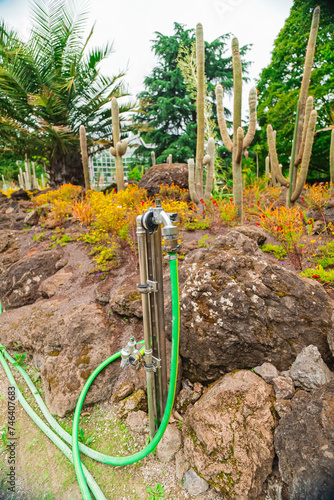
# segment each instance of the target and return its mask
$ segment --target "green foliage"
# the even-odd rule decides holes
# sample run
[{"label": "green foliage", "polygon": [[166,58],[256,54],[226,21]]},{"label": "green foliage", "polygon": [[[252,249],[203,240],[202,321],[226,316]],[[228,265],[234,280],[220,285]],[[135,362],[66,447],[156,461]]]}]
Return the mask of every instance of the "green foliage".
[{"label": "green foliage", "polygon": [[80,427],[79,426],[78,439],[78,440],[82,443],[87,446],[96,439],[94,438],[96,437],[86,437],[85,434],[84,430]]},{"label": "green foliage", "polygon": [[320,265],[315,268],[309,268],[305,270],[300,273],[300,276],[314,279],[321,283],[321,284],[332,283],[334,282],[334,269],[326,270],[324,270]]},{"label": "green foliage", "polygon": [[334,266],[334,241],[332,241],[327,243],[323,246],[318,248],[318,254],[314,257],[312,259],[313,262],[319,265],[323,268],[325,268],[330,266]]},{"label": "green foliage", "polygon": [[13,355],[16,360],[16,362],[12,364],[15,366],[20,366],[24,369],[28,368],[27,367],[27,365],[23,364],[25,359],[26,359],[27,355],[26,351],[25,353],[14,353],[14,355]]},{"label": "green foliage", "polygon": [[135,179],[139,181],[143,175],[144,173],[144,166],[139,167],[137,164],[128,174],[128,179]]},{"label": "green foliage", "polygon": [[202,236],[204,237],[198,239],[198,245],[200,248],[203,247],[209,247],[211,243],[212,242],[208,242],[209,235],[207,234],[206,234]]},{"label": "green foliage", "polygon": [[[312,12],[317,5],[321,7],[319,29],[309,91],[309,95],[314,96],[314,106],[318,113],[317,128],[322,129],[334,124],[334,99],[332,90],[334,85],[334,75],[332,70],[334,63],[334,39],[332,35],[334,28],[334,9],[327,0],[294,0],[289,16],[275,41],[270,64],[262,70],[258,84],[259,98],[258,119],[261,129],[257,134],[259,144],[266,144],[266,125],[271,123],[274,130],[278,130],[277,141],[277,152],[280,161],[284,167],[289,165],[295,116],[304,65],[307,44],[312,18]],[[309,178],[315,177],[317,170],[323,176],[329,176],[329,163],[330,131],[325,131],[315,134],[309,170]],[[260,165],[264,165],[267,148],[260,151]]]},{"label": "green foliage", "polygon": [[287,256],[287,252],[285,248],[281,245],[263,244],[265,245],[260,246],[261,250],[265,252],[273,253],[277,259],[282,260]]},{"label": "green foliage", "polygon": [[202,229],[206,229],[210,227],[211,223],[212,222],[208,219],[201,219],[199,220],[195,218],[190,221],[186,221],[184,224],[184,228],[188,230],[189,231],[193,231]]},{"label": "green foliage", "polygon": [[[34,0],[32,4],[32,29],[28,41],[21,40],[18,34],[3,22],[0,25],[0,58],[2,62],[0,77],[0,154],[6,149],[23,158],[26,153],[31,160],[35,156],[46,158],[50,173],[50,182],[52,186],[70,182],[83,185],[84,181],[80,151],[79,128],[82,123],[86,127],[88,146],[92,146],[111,135],[110,98],[124,95],[121,79],[124,75],[107,76],[100,73],[100,63],[110,55],[112,47],[108,42],[104,47],[87,49],[87,44],[93,33],[93,27],[85,40],[84,36],[87,14],[82,7],[70,0]],[[102,147],[107,147],[112,144],[105,139]],[[121,112],[128,110],[130,106],[123,106]]]},{"label": "green foliage", "polygon": [[160,499],[165,497],[164,493],[164,489],[160,482],[153,488],[146,488],[146,492],[150,493],[149,500],[160,500]]},{"label": "green foliage", "polygon": [[[195,38],[195,29],[185,29],[185,25],[174,23],[174,33],[171,37],[155,31],[156,37],[153,41],[152,50],[159,60],[151,74],[144,79],[145,90],[138,95],[140,103],[139,112],[134,119],[137,129],[141,131],[141,136],[147,144],[155,144],[156,164],[165,162],[169,154],[172,154],[174,162],[183,162],[194,156],[196,148],[196,110],[195,99],[183,77],[180,69],[176,62],[180,52],[190,50]],[[216,117],[214,88],[216,83],[223,83],[227,93],[231,90],[233,85],[232,74],[232,58],[224,56],[229,35],[223,35],[209,43],[205,41],[205,73],[207,80],[207,97],[213,104],[214,119]],[[151,165],[150,150],[140,145],[137,151],[138,157],[142,159],[146,164]],[[246,53],[248,46],[241,47],[242,56]],[[243,62],[243,69],[246,70],[249,63]]]},{"label": "green foliage", "polygon": [[50,248],[54,248],[59,245],[61,246],[65,246],[70,242],[74,241],[72,237],[66,234],[60,234],[62,235],[57,234],[55,235],[53,235],[51,239],[53,242]]},{"label": "green foliage", "polygon": [[2,425],[4,426],[0,427],[0,433],[1,437],[2,445],[0,449],[1,452],[3,450],[1,449],[6,449],[8,437],[8,430],[6,425]]}]

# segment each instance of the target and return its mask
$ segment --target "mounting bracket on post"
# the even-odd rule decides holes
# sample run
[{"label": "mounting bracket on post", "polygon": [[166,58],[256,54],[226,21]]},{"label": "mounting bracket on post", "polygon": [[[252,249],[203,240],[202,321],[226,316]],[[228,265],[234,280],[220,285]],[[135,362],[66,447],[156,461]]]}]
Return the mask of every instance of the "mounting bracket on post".
[{"label": "mounting bracket on post", "polygon": [[138,284],[137,286],[138,292],[142,294],[146,294],[159,291],[158,290],[158,282],[156,281],[148,280],[147,279],[146,284]]}]

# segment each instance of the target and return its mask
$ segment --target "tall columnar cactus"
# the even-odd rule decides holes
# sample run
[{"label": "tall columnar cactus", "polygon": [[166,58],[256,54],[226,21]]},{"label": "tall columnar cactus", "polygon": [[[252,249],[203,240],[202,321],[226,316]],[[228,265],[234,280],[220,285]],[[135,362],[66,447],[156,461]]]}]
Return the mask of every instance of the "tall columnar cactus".
[{"label": "tall columnar cactus", "polygon": [[79,132],[80,140],[80,144],[82,160],[84,176],[85,186],[86,190],[87,190],[91,189],[90,182],[89,168],[88,161],[88,157],[87,142],[86,133],[84,125],[80,125]]},{"label": "tall columnar cactus", "polygon": [[305,129],[305,124],[309,122],[304,118],[307,113],[308,94],[315,51],[316,46],[316,42],[320,19],[320,8],[318,5],[313,12],[311,28],[306,53],[302,82],[300,90],[298,106],[298,122],[296,134],[294,138],[296,156],[294,159],[292,189],[294,190],[296,186],[298,168],[302,160],[305,138],[306,134]]},{"label": "tall columnar cactus", "polygon": [[228,151],[232,153],[233,179],[233,187],[234,203],[237,207],[237,216],[242,221],[242,152],[249,147],[255,135],[257,116],[256,110],[257,100],[257,94],[255,86],[250,90],[249,97],[249,107],[250,113],[248,131],[244,138],[244,132],[241,126],[242,85],[242,67],[238,39],[234,37],[232,40],[233,81],[234,93],[233,127],[233,142],[229,135],[224,114],[223,97],[223,85],[217,84],[216,88],[217,108],[218,122],[220,131],[223,142]]},{"label": "tall columnar cactus", "polygon": [[115,178],[117,186],[117,191],[123,190],[125,189],[124,178],[124,171],[123,167],[122,156],[126,153],[128,142],[125,140],[120,141],[120,131],[119,108],[117,100],[114,96],[111,101],[112,117],[113,141],[114,146],[110,148],[111,154],[115,157],[116,173]]},{"label": "tall columnar cactus", "polygon": [[[188,159],[189,190],[192,201],[200,208],[202,204],[201,199],[207,199],[211,197],[211,193],[213,188],[214,172],[215,142],[213,138],[209,138],[207,146],[208,154],[204,156],[205,117],[205,77],[204,68],[205,64],[204,51],[204,40],[202,23],[198,23],[196,27],[196,52],[197,74],[197,135],[196,158],[196,164],[193,159]],[[204,188],[203,171],[203,166],[207,166],[205,190]]]},{"label": "tall columnar cactus", "polygon": [[270,124],[267,127],[267,134],[269,154],[273,172],[275,172],[276,179],[284,186],[288,187],[287,205],[290,206],[297,200],[301,193],[306,180],[312,149],[315,131],[317,116],[317,112],[313,108],[313,96],[308,96],[312,67],[313,63],[320,17],[320,8],[319,6],[314,9],[311,28],[306,53],[302,82],[298,102],[294,132],[293,136],[289,175],[289,179],[286,179],[279,170],[279,165],[276,147],[276,136]]},{"label": "tall columnar cactus", "polygon": [[204,146],[204,141],[205,121],[204,117],[205,101],[205,57],[204,42],[203,27],[201,23],[198,23],[196,27],[196,52],[197,74],[197,99],[196,103],[197,111],[197,136],[196,159],[196,176],[195,180],[197,189],[200,193],[203,189],[203,168]]},{"label": "tall columnar cactus", "polygon": [[[301,167],[298,175],[296,179],[296,184],[294,190],[292,190],[291,199],[291,203],[293,203],[299,198],[306,180],[312,149],[316,124],[317,116],[316,110],[312,110],[313,104],[313,97],[309,96],[307,101],[306,110],[304,114],[304,118],[302,142],[303,147],[302,150]],[[269,152],[273,175],[281,184],[283,186],[290,187],[290,181],[284,177],[279,167],[279,164],[276,147],[276,134],[273,130],[270,124],[267,127],[267,135]]]}]

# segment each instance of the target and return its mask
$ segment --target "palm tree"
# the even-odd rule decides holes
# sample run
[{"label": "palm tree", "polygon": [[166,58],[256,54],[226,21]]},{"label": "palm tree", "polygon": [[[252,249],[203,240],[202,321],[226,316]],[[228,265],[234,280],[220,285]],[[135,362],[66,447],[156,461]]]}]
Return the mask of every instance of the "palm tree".
[{"label": "palm tree", "polygon": [[[13,29],[9,29],[3,21],[0,24],[0,152],[9,151],[21,156],[46,158],[49,172],[51,187],[69,182],[84,185],[84,179],[80,153],[79,128],[81,124],[85,125],[89,147],[97,144],[99,148],[105,148],[111,145],[111,121],[110,102],[111,98],[127,95],[122,82],[123,72],[113,76],[101,75],[99,68],[101,61],[108,57],[113,49],[108,42],[104,47],[88,49],[87,45],[93,33],[94,25],[85,40],[83,36],[87,14],[84,7],[78,8],[73,0],[34,0],[32,7],[32,15],[33,27],[28,41],[24,42]],[[120,113],[129,110],[130,105],[120,106]]]}]

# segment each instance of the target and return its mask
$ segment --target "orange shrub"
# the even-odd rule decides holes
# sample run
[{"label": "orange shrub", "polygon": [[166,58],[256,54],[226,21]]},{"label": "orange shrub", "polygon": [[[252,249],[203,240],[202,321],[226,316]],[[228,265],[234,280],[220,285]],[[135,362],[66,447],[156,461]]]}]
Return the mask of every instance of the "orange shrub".
[{"label": "orange shrub", "polygon": [[319,210],[320,211],[327,206],[331,197],[331,187],[328,183],[324,184],[318,184],[316,183],[312,185],[305,185],[305,192],[304,197],[301,198],[302,201],[306,202],[309,207],[315,210]]},{"label": "orange shrub", "polygon": [[72,213],[75,218],[79,219],[81,224],[90,225],[92,225],[91,224],[93,220],[93,209],[89,202],[90,201],[84,200],[76,202],[73,200],[74,205],[73,206]]}]

